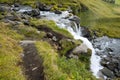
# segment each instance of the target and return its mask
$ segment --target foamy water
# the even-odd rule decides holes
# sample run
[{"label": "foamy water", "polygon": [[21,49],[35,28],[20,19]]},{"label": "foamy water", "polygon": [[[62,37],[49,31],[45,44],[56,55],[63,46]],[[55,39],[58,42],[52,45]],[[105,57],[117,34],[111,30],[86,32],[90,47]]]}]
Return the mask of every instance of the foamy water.
[{"label": "foamy water", "polygon": [[[92,44],[87,38],[83,37],[82,36],[80,24],[79,26],[74,22],[70,21],[69,18],[72,17],[74,17],[72,16],[74,15],[70,16],[70,13],[67,11],[63,11],[62,14],[56,14],[52,12],[50,12],[40,11],[41,17],[42,15],[44,19],[45,18],[48,20],[52,20],[56,23],[58,27],[63,28],[69,31],[74,37],[74,39],[79,39],[83,41],[83,45],[84,44],[89,48],[93,51],[92,52],[91,59],[90,58],[91,63],[90,68],[93,73],[93,75],[97,77],[98,78],[99,78],[98,74],[99,70],[103,68],[100,64],[100,62],[101,58],[97,55],[96,56],[95,49],[94,49]],[[22,12],[28,9],[23,9],[18,12]],[[71,24],[72,22],[74,25],[74,30]]]}]

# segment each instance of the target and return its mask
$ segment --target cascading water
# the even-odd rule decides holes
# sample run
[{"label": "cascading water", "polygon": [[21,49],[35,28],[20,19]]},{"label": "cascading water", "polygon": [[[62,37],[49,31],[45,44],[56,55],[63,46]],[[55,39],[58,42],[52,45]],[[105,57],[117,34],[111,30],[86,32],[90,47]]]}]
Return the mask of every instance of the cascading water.
[{"label": "cascading water", "polygon": [[42,13],[40,14],[45,16],[45,18],[55,21],[57,25],[61,28],[67,29],[74,37],[75,39],[79,39],[83,41],[83,44],[88,45],[86,46],[92,50],[91,60],[90,58],[91,63],[91,67],[90,65],[91,70],[93,73],[93,75],[97,77],[98,79],[99,77],[98,73],[99,71],[99,70],[103,68],[100,64],[100,59],[101,61],[100,57],[95,54],[95,49],[93,47],[91,42],[86,38],[81,36],[82,35],[81,30],[81,29],[80,25],[78,25],[74,22],[73,21],[74,27],[75,28],[71,27],[71,22],[73,22],[68,19],[65,18],[68,17],[69,17],[69,12],[68,11],[64,11],[64,12],[61,13],[63,14],[55,14],[51,12],[40,12]]},{"label": "cascading water", "polygon": [[[99,78],[98,71],[99,73],[99,70],[103,68],[100,64],[100,59],[101,61],[100,57],[95,54],[95,50],[92,45],[92,44],[87,38],[83,37],[82,36],[81,29],[80,25],[79,25],[74,22],[69,20],[70,17],[74,17],[69,15],[71,14],[67,11],[62,12],[62,14],[56,14],[52,12],[41,11],[40,13],[43,18],[45,19],[46,18],[48,20],[52,20],[56,23],[58,27],[66,29],[74,36],[74,39],[79,39],[83,41],[83,45],[84,44],[93,51],[92,52],[92,53],[90,61],[91,61],[91,67],[90,65],[91,71],[94,73],[92,74],[98,78]],[[23,12],[28,10],[29,9],[25,9],[23,8],[19,10],[19,12]],[[75,26],[72,26],[72,22],[74,25]]]}]

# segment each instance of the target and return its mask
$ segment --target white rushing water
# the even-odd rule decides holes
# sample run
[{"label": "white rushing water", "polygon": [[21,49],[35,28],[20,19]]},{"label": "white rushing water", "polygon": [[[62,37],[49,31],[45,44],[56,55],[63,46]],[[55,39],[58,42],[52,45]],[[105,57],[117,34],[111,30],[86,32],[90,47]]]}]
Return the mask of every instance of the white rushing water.
[{"label": "white rushing water", "polygon": [[[74,36],[74,39],[79,39],[83,41],[83,45],[84,44],[89,48],[93,51],[92,52],[91,59],[90,58],[91,63],[90,67],[92,72],[94,73],[92,74],[98,78],[99,78],[98,71],[99,73],[99,70],[103,68],[100,64],[100,59],[101,61],[100,57],[95,54],[95,50],[92,45],[92,44],[87,38],[83,37],[82,36],[80,24],[79,26],[74,22],[73,22],[68,19],[73,17],[74,16],[67,11],[62,12],[62,14],[56,14],[52,12],[40,11],[41,16],[45,19],[46,18],[48,20],[52,20],[56,23],[58,27],[66,29]],[[18,12],[23,12],[28,9],[22,9]]]},{"label": "white rushing water", "polygon": [[74,22],[73,21],[74,25],[75,28],[73,30],[73,27],[71,27],[71,21],[65,17],[71,17],[73,16],[68,16],[71,14],[67,11],[63,11],[65,12],[62,12],[62,14],[55,14],[51,12],[40,12],[42,13],[40,14],[45,16],[45,18],[55,21],[57,25],[61,28],[67,29],[74,37],[75,39],[79,39],[83,41],[83,44],[88,45],[86,46],[92,50],[91,60],[90,58],[91,63],[91,67],[90,65],[91,71],[94,73],[92,74],[98,78],[99,78],[98,71],[99,73],[99,70],[103,68],[100,64],[100,59],[101,61],[100,57],[95,54],[95,50],[92,45],[92,44],[87,38],[83,37],[82,36],[80,24],[78,28],[78,25]]}]

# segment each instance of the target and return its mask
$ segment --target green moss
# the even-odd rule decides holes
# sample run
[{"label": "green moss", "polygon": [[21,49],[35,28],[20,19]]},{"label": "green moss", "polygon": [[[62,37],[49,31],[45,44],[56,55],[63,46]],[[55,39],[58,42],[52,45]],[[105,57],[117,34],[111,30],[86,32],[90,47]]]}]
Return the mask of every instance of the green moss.
[{"label": "green moss", "polygon": [[36,18],[30,20],[31,25],[33,25],[37,27],[35,28],[40,27],[44,27],[44,26],[49,28],[53,30],[53,31],[61,34],[67,37],[72,38],[74,37],[66,30],[61,28],[60,28],[56,25],[54,21],[50,20],[38,19],[34,19]]},{"label": "green moss", "polygon": [[59,42],[62,48],[60,51],[60,55],[63,56],[65,56],[67,52],[71,50],[82,43],[82,42],[78,40],[73,40],[63,39]]},{"label": "green moss", "polygon": [[18,45],[18,41],[22,38],[19,36],[22,36],[18,34],[14,31],[7,27],[10,26],[4,23],[0,23],[1,24],[0,27],[0,80],[25,80],[25,76],[22,74],[22,70],[20,65],[17,64],[20,62],[21,62],[20,54],[22,51],[21,47]]}]

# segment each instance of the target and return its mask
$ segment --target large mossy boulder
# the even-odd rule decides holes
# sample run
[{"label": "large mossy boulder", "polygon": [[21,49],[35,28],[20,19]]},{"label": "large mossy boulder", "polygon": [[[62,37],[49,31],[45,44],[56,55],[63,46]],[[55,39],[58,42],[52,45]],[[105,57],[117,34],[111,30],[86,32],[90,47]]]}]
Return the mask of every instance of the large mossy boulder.
[{"label": "large mossy boulder", "polygon": [[67,39],[63,39],[59,41],[60,47],[61,45],[60,55],[62,55],[63,57],[63,55],[67,56],[70,52],[72,49],[76,47],[82,43],[80,40]]}]

